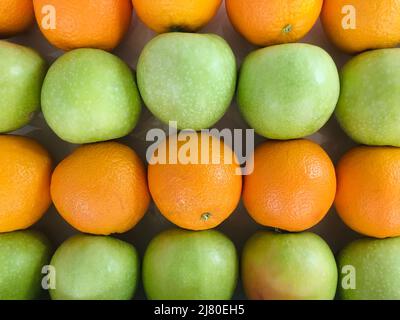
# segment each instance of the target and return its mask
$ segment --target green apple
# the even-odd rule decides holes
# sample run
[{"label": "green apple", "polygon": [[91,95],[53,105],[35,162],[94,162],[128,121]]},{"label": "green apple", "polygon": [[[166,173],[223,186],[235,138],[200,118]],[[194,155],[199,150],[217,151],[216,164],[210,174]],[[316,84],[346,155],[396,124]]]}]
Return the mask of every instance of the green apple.
[{"label": "green apple", "polygon": [[146,105],[157,118],[166,123],[176,120],[178,128],[199,130],[211,127],[222,117],[229,107],[235,91],[237,73],[235,56],[226,41],[217,35],[209,34],[194,34],[177,32],[163,34],[156,37],[147,44],[140,56],[137,69],[138,84],[141,95]]},{"label": "green apple", "polygon": [[382,146],[387,145],[400,147],[400,49],[385,49],[366,52],[350,60],[344,67],[341,72],[341,93],[336,112],[336,116],[341,126],[350,137],[357,142],[368,145],[377,145]]},{"label": "green apple", "polygon": [[65,241],[57,250],[51,260],[51,265],[55,268],[56,274],[56,288],[50,290],[50,295],[53,300],[128,300],[133,298],[137,286],[139,271],[139,259],[135,248],[131,245],[115,238],[102,236],[80,235],[76,235]]},{"label": "green apple", "polygon": [[246,242],[242,257],[242,276],[245,292],[250,299],[261,300],[330,300],[334,298],[336,293],[338,273],[334,256],[326,242],[315,234],[307,232],[303,233],[281,233],[265,231],[257,233]]},{"label": "green apple", "polygon": [[245,59],[241,68],[238,87],[238,102],[242,115],[251,127],[259,134],[268,138],[282,140],[300,138],[313,134],[317,131],[327,122],[334,111],[339,95],[340,86],[338,72],[334,62],[327,52],[320,48],[312,45],[297,43],[267,47],[253,52]]},{"label": "green apple", "polygon": [[215,230],[201,231],[189,231],[176,229],[161,233],[152,240],[146,251],[143,263],[143,279],[145,291],[148,298],[154,300],[226,300],[231,299],[237,284],[238,270],[238,261],[235,247],[227,237]]},{"label": "green apple", "polygon": [[51,247],[46,237],[39,232],[31,231],[18,231],[16,232],[0,234],[0,300],[29,300],[37,298],[43,293],[41,283],[44,276],[42,273],[42,268],[49,263],[51,255]]},{"label": "green apple", "polygon": [[32,49],[4,41],[0,41],[0,133],[13,131],[20,128],[29,123],[35,112],[40,109],[40,94],[47,67],[45,60],[35,51]]},{"label": "green apple", "polygon": [[339,298],[347,300],[400,300],[400,238],[375,239],[365,238],[353,242],[344,248],[338,255],[339,274],[339,278],[338,294]]},{"label": "green apple", "polygon": [[107,52],[96,49],[78,49],[69,52],[60,57],[50,68],[44,81],[42,92],[42,109],[47,123],[60,138],[71,143],[91,143],[119,138],[126,135],[132,131],[136,125],[140,115],[141,107],[140,98],[132,71],[121,59]]}]

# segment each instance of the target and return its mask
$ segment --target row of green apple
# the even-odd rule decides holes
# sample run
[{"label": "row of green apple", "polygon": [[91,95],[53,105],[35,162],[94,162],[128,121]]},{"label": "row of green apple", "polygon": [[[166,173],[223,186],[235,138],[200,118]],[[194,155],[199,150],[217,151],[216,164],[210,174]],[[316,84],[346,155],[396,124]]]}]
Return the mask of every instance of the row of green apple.
[{"label": "row of green apple", "polygon": [[[280,233],[264,231],[255,234],[244,246],[241,263],[241,277],[246,294],[251,299],[333,299],[337,292],[340,299],[400,299],[400,238],[390,238],[382,240],[363,239],[353,242],[339,253],[337,266],[333,253],[323,239],[312,233]],[[71,300],[128,300],[134,297],[140,275],[139,257],[135,248],[130,244],[114,238],[105,236],[77,235],[66,240],[55,252],[51,259],[51,246],[45,236],[35,231],[20,231],[0,235],[0,299],[32,299],[44,296],[44,289],[49,290],[52,299]],[[163,232],[154,238],[147,247],[143,260],[142,277],[147,298],[155,300],[188,300],[231,299],[237,286],[239,264],[235,246],[226,236],[215,230],[197,232],[175,229]]]},{"label": "row of green apple", "polygon": [[[0,132],[10,132],[27,124],[41,105],[47,123],[60,138],[72,143],[88,143],[118,138],[128,134],[137,124],[141,110],[141,98],[152,113],[163,122],[177,121],[179,129],[200,129],[212,127],[226,112],[235,93],[237,78],[237,66],[235,56],[226,41],[217,35],[203,34],[167,33],[156,37],[147,44],[140,56],[137,67],[137,82],[129,67],[117,57],[104,51],[93,49],[80,49],[69,52],[57,59],[46,74],[46,62],[32,49],[0,41],[0,94],[2,101],[0,108]],[[352,59],[343,69],[340,78],[334,62],[327,52],[316,46],[297,43],[273,46],[252,52],[243,62],[237,85],[237,99],[241,113],[250,126],[263,136],[274,139],[292,139],[307,136],[319,130],[328,120],[336,108],[336,115],[344,130],[356,141],[364,144],[400,146],[400,106],[400,49],[385,49],[366,52]]]}]

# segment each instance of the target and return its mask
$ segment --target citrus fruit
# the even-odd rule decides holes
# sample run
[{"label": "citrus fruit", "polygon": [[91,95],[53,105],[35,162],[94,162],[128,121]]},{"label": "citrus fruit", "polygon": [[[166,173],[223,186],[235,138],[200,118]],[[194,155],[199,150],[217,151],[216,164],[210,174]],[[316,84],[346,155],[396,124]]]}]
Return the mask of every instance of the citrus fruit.
[{"label": "citrus fruit", "polygon": [[115,142],[104,143],[82,146],[77,149],[57,166],[53,174],[51,182],[51,196],[58,211],[66,221],[81,232],[105,235],[113,233],[123,233],[133,228],[144,215],[148,207],[150,199],[147,187],[145,167],[140,159],[133,150],[126,146]]},{"label": "citrus fruit", "polygon": [[340,216],[347,225],[354,230],[365,235],[380,238],[400,236],[400,215],[398,211],[400,204],[400,149],[389,147],[369,147],[362,146],[353,149],[346,153],[337,165],[337,174],[338,184],[335,205]]},{"label": "citrus fruit", "polygon": [[129,300],[133,298],[137,286],[139,275],[139,258],[136,250],[132,245],[120,240],[110,237],[83,235],[76,235],[65,241],[57,250],[51,260],[51,265],[56,269],[56,288],[49,290],[52,300]]},{"label": "citrus fruit", "polygon": [[154,0],[150,1],[146,0],[132,0],[135,11],[143,23],[156,32],[160,33],[174,31],[181,31],[194,32],[206,25],[216,14],[221,4],[222,0],[193,0],[189,1],[185,0]]},{"label": "citrus fruit", "polygon": [[345,300],[400,300],[400,279],[398,276],[400,273],[400,238],[376,239],[370,239],[366,238],[355,241],[349,244],[339,253],[338,258],[339,275],[338,298]]},{"label": "citrus fruit", "polygon": [[139,94],[132,71],[121,59],[107,52],[96,49],[78,49],[69,52],[60,57],[50,68],[43,83],[42,94],[42,110],[47,123],[60,138],[71,143],[90,143],[119,138],[131,132],[138,122],[141,110],[141,103]]},{"label": "citrus fruit", "polygon": [[146,105],[157,118],[166,123],[173,121],[177,122],[176,126],[181,129],[191,129],[198,130],[211,127],[223,116],[229,107],[235,91],[236,79],[236,62],[235,57],[231,49],[224,39],[216,35],[204,34],[168,33],[156,37],[146,45],[139,58],[137,69],[137,75],[139,90]]},{"label": "citrus fruit", "polygon": [[4,41],[0,41],[0,94],[1,98],[0,111],[0,132],[9,132],[20,128],[28,123],[31,119],[35,111],[40,110],[40,97],[41,89],[46,70],[46,63],[42,57],[33,49]]},{"label": "citrus fruit", "polygon": [[28,228],[38,221],[48,209],[51,203],[50,194],[50,182],[52,166],[52,162],[48,153],[44,148],[35,141],[25,137],[6,135],[0,135],[0,232],[9,232]]},{"label": "citrus fruit", "polygon": [[326,242],[316,234],[306,232],[302,233],[285,234],[266,231],[257,233],[249,239],[244,248],[242,256],[242,276],[245,292],[250,299],[257,300],[333,300],[336,292],[338,275],[337,268],[334,256]]},{"label": "citrus fruit", "polygon": [[289,231],[302,231],[312,227],[322,220],[330,208],[334,200],[336,187],[335,169],[329,157],[321,147],[313,142],[305,140],[293,140],[284,142],[274,141],[268,141],[256,148],[254,155],[254,171],[244,178],[243,197],[244,205],[253,219],[260,224]]},{"label": "citrus fruit", "polygon": [[52,45],[63,50],[70,50],[78,48],[96,48],[110,51],[118,45],[128,30],[130,25],[132,13],[132,6],[130,0],[55,0],[33,0],[36,19],[42,33]]},{"label": "citrus fruit", "polygon": [[[230,216],[237,206],[240,199],[242,184],[242,179],[237,159],[230,147],[217,138],[205,133],[197,133],[189,132],[187,141],[177,140],[177,136],[171,136],[162,142],[154,154],[166,155],[165,162],[156,161],[153,154],[148,170],[149,189],[155,203],[163,215],[169,220],[180,227],[193,230],[201,230],[213,228],[220,224]],[[187,159],[182,156],[187,154],[193,159]]]},{"label": "citrus fruit", "polygon": [[327,35],[334,44],[342,50],[349,53],[354,53],[372,49],[394,47],[400,43],[400,19],[398,18],[400,14],[400,0],[375,0],[372,5],[368,1],[360,0],[354,0],[350,1],[342,0],[336,0],[334,1],[324,1],[321,17],[322,24]]},{"label": "citrus fruit", "polygon": [[214,230],[210,230],[198,232],[177,229],[163,232],[152,240],[146,250],[143,263],[143,278],[144,288],[148,299],[155,300],[226,300],[231,299],[237,284],[238,272],[238,259],[234,244],[223,234]]},{"label": "citrus fruit", "polygon": [[279,140],[301,138],[312,134],[319,130],[329,119],[334,111],[339,95],[340,87],[338,71],[334,62],[327,52],[320,48],[312,45],[296,43],[279,45],[257,50],[246,57],[241,68],[238,87],[238,102],[241,113],[250,126],[259,134],[267,138]]},{"label": "citrus fruit", "polygon": [[383,49],[366,52],[359,55],[348,62],[341,71],[341,92],[335,113],[338,121],[346,133],[355,141],[363,144],[372,145],[379,145],[383,146],[388,145],[400,147],[400,49]]},{"label": "citrus fruit", "polygon": [[0,234],[0,300],[29,300],[39,298],[43,293],[41,284],[42,276],[42,268],[49,263],[51,255],[51,247],[46,237],[39,232],[31,231],[18,231],[14,232]]},{"label": "citrus fruit", "polygon": [[33,7],[32,0],[2,0],[0,3],[0,37],[8,37],[13,36],[21,32],[26,31],[29,27],[33,25],[34,21],[34,11]]},{"label": "citrus fruit", "polygon": [[239,0],[226,0],[226,7],[229,18],[235,29],[245,37],[250,42],[256,45],[263,46],[292,42],[296,42],[302,38],[310,31],[320,15],[323,0],[249,0],[245,1]]}]

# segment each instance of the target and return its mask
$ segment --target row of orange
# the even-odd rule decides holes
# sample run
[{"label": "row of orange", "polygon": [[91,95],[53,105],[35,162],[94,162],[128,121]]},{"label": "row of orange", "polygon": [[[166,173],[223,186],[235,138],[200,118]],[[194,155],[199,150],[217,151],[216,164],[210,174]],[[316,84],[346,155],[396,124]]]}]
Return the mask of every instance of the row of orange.
[{"label": "row of orange", "polygon": [[[0,136],[0,162],[2,166],[0,174],[0,232],[8,232],[27,228],[40,219],[52,201],[65,220],[81,232],[106,235],[125,232],[134,227],[147,211],[151,195],[156,205],[164,216],[179,227],[194,230],[203,230],[216,227],[229,217],[236,208],[241,197],[248,212],[259,224],[290,231],[302,231],[312,227],[322,220],[330,208],[336,196],[336,208],[347,226],[363,234],[379,238],[400,236],[400,222],[395,213],[399,206],[397,194],[400,190],[398,175],[400,165],[400,148],[384,148],[358,147],[345,154],[337,168],[337,177],[331,160],[320,146],[308,140],[268,141],[256,149],[252,163],[254,171],[245,177],[243,190],[239,164],[232,150],[214,136],[205,136],[198,140],[199,133],[181,133],[187,135],[186,141],[180,138],[177,143],[169,143],[175,136],[168,137],[155,151],[149,165],[147,176],[145,166],[133,150],[117,142],[110,142],[81,146],[58,165],[53,173],[50,157],[45,149],[29,138],[7,135]],[[180,156],[188,150],[198,150],[198,161],[187,161]],[[225,159],[212,163],[200,162],[206,149],[208,159]],[[202,148],[203,138],[209,139],[208,148]],[[159,154],[176,155],[161,160]]]},{"label": "row of orange", "polygon": [[[1,0],[0,5],[0,36],[13,36],[28,29],[33,23],[35,19],[44,35],[54,46],[64,50],[87,47],[111,50],[117,46],[129,29],[132,15],[132,3],[138,17],[150,28],[159,33],[173,31],[196,31],[205,26],[216,14],[223,0],[195,0],[191,1],[181,0],[166,1],[162,0],[99,0],[95,1],[85,0]],[[294,0],[290,1],[274,0],[226,0],[225,4],[228,15],[235,29],[253,44],[263,46],[298,41],[310,31],[320,15],[326,33],[333,43],[345,52],[354,53],[370,49],[393,47],[400,44],[400,0],[376,0],[372,6],[369,1],[359,0],[348,1],[344,0],[327,1],[319,0]]]}]

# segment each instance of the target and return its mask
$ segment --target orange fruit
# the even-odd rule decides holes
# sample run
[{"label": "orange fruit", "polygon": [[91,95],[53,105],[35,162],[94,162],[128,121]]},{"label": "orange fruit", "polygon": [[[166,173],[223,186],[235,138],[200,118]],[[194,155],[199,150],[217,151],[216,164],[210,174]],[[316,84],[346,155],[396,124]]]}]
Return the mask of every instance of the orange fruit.
[{"label": "orange fruit", "polygon": [[[216,227],[229,217],[237,206],[240,199],[242,184],[242,178],[237,159],[231,148],[217,138],[205,133],[188,133],[188,141],[179,141],[175,144],[169,141],[175,141],[177,136],[173,136],[163,141],[153,155],[148,170],[149,189],[155,203],[162,214],[169,220],[180,227],[192,230],[203,230]],[[167,161],[155,163],[156,157],[165,154]],[[177,156],[183,154],[193,157],[190,163]],[[174,161],[174,156],[179,161]]]},{"label": "orange fruit", "polygon": [[226,9],[230,20],[235,29],[247,39],[250,43],[260,46],[266,46],[291,42],[295,42],[301,39],[310,31],[317,20],[321,11],[323,0],[249,0],[245,1],[241,0],[226,0]]},{"label": "orange fruit", "polygon": [[38,221],[42,217],[49,207],[51,203],[50,194],[50,182],[52,166],[52,161],[47,151],[35,141],[29,138],[9,135],[0,135],[0,232],[10,232],[28,228]]},{"label": "orange fruit", "polygon": [[337,165],[337,171],[338,185],[335,206],[339,215],[346,224],[352,229],[362,234],[376,238],[395,237],[400,236],[400,149],[392,147],[370,147],[363,146],[354,148],[344,155]]},{"label": "orange fruit", "polygon": [[321,147],[312,141],[304,140],[292,140],[290,141],[268,141],[259,146],[254,152],[254,171],[244,179],[243,200],[245,206],[252,218],[261,225],[272,227],[294,232],[306,230],[312,227],[322,220],[329,210],[334,200],[336,188],[335,168],[329,157]]},{"label": "orange fruit", "polygon": [[143,23],[151,29],[158,33],[161,33],[173,31],[184,31],[193,32],[198,30],[207,24],[216,14],[223,0],[152,0],[131,0],[136,11],[137,15]]},{"label": "orange fruit", "polygon": [[355,53],[371,49],[375,49],[393,47],[400,43],[400,0],[376,0],[372,1],[358,0],[346,1],[348,0],[329,0],[324,2],[321,16],[321,20],[325,31],[328,37],[337,47],[346,52],[351,53]]},{"label": "orange fruit", "polygon": [[19,33],[27,30],[34,22],[34,13],[32,0],[0,0],[0,37],[7,37],[15,35]]},{"label": "orange fruit", "polygon": [[[51,44],[63,50],[70,50],[78,48],[96,48],[110,51],[118,45],[128,30],[130,25],[132,13],[132,6],[129,0],[33,0],[36,19],[43,34]],[[52,12],[47,9],[51,6],[55,9],[54,19],[48,19],[53,17]],[[52,29],[50,23],[54,20],[55,24]]]},{"label": "orange fruit", "polygon": [[149,205],[150,198],[147,186],[145,168],[141,160],[130,147],[114,142],[103,143],[81,146],[59,164],[54,171],[51,182],[51,195],[56,208],[63,218],[71,225],[82,232],[103,235],[108,235],[114,233],[123,233],[133,228],[144,215]]}]

